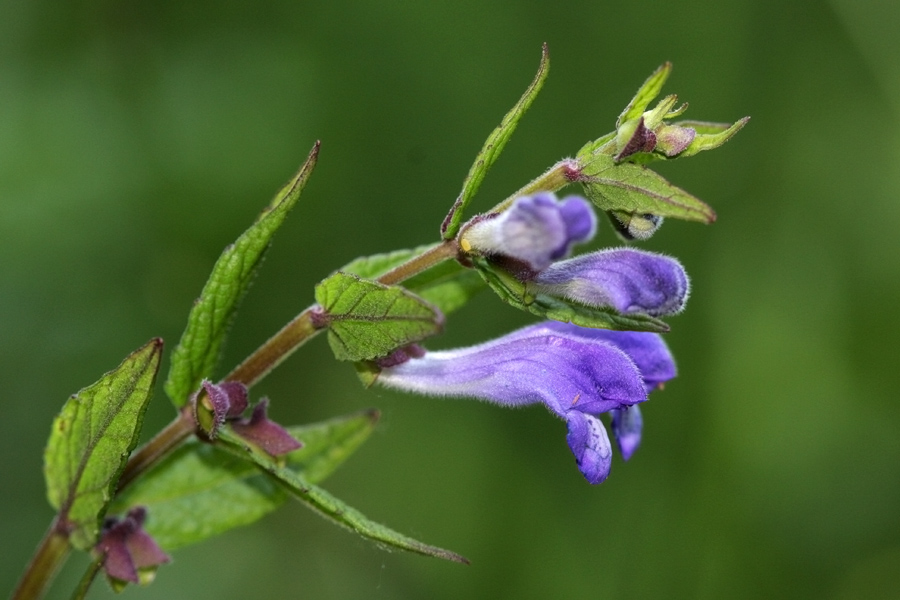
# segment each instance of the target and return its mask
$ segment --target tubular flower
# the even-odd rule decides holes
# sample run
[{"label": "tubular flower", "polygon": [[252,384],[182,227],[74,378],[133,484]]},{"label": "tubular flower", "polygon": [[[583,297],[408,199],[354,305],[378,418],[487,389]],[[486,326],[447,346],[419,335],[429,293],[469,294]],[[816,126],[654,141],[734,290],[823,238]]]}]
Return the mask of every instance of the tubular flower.
[{"label": "tubular flower", "polygon": [[550,192],[518,198],[507,211],[477,218],[460,235],[460,248],[467,253],[476,253],[487,258],[494,267],[502,269],[527,285],[529,292],[548,295],[596,308],[610,307],[623,314],[639,313],[654,316],[663,316],[678,313],[684,308],[689,292],[689,280],[681,264],[673,258],[659,254],[628,248],[606,249],[566,259],[574,244],[589,241],[596,231],[596,218],[588,201],[578,196],[571,196],[559,202]]},{"label": "tubular flower", "polygon": [[654,316],[670,315],[680,312],[684,308],[689,292],[689,282],[683,267],[674,259],[663,255],[626,248],[618,248],[589,253],[551,265],[537,275],[528,286],[536,291],[573,300],[592,307],[609,306],[621,313],[642,313]]},{"label": "tubular flower", "polygon": [[541,403],[567,423],[569,446],[584,477],[592,484],[600,483],[608,476],[611,463],[611,445],[604,426],[596,415],[613,411],[613,431],[619,438],[619,447],[629,457],[640,441],[640,415],[635,405],[647,399],[647,393],[675,375],[673,358],[657,334],[586,329],[569,324],[549,322],[523,328],[495,340],[471,347],[447,351],[427,352],[420,356],[382,369],[377,381],[385,386],[429,395],[470,397],[512,407]]},{"label": "tubular flower", "polygon": [[510,258],[523,263],[532,271],[540,271],[555,261],[568,255],[574,244],[588,241],[593,238],[596,230],[596,217],[587,200],[578,196],[570,196],[560,201],[551,193],[542,193],[532,196],[520,197],[507,211],[482,216],[465,229],[460,240],[461,248],[467,252],[474,250],[487,256]]}]

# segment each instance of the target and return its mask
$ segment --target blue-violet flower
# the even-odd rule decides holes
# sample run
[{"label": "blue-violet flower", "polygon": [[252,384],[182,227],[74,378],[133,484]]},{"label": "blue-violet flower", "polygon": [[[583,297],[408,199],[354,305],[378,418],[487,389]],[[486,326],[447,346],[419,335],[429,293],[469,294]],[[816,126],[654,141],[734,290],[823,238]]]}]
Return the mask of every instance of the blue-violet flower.
[{"label": "blue-violet flower", "polygon": [[568,255],[573,245],[591,240],[596,230],[596,217],[588,201],[578,196],[570,196],[560,201],[551,192],[519,197],[507,211],[480,216],[461,234],[460,244],[463,251],[468,252],[473,249],[484,255],[509,257],[524,263],[533,271],[540,271],[555,261]]},{"label": "blue-violet flower", "polygon": [[623,455],[629,458],[640,442],[641,417],[635,405],[647,399],[647,394],[675,375],[674,360],[659,335],[645,332],[622,332],[581,328],[568,323],[548,322],[523,328],[492,341],[462,349],[430,352],[391,366],[384,364],[377,381],[385,386],[429,395],[471,397],[513,407],[541,402],[552,412],[566,421],[568,428],[567,441],[585,478],[592,484],[600,483],[608,476],[611,463],[611,446],[605,428],[596,415],[613,412],[613,428]]},{"label": "blue-violet flower", "polygon": [[689,280],[683,268],[678,261],[667,256],[628,248],[618,248],[593,252],[555,263],[538,273],[528,286],[531,290],[576,301],[592,307],[609,306],[621,313],[640,313],[656,316],[676,314],[683,309],[689,293]]},{"label": "blue-violet flower", "polygon": [[596,218],[589,201],[577,196],[570,196],[559,202],[551,192],[517,198],[507,211],[476,218],[460,235],[460,248],[467,253],[477,253],[488,258],[495,267],[503,269],[528,286],[528,291],[562,298],[595,308],[610,307],[621,313],[638,313],[656,316],[675,314],[683,309],[689,293],[689,280],[681,264],[673,258],[659,254],[628,248],[606,249],[566,259],[574,244],[589,241],[596,231]]}]

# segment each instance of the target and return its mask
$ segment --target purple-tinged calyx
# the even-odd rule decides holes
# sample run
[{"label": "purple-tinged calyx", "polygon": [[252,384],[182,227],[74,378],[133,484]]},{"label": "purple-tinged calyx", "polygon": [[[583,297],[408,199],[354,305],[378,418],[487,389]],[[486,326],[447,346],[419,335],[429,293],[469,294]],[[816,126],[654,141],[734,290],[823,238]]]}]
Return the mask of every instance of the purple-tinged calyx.
[{"label": "purple-tinged calyx", "polygon": [[484,215],[474,220],[460,235],[460,247],[464,253],[473,253],[497,259],[523,263],[523,268],[518,270],[537,272],[569,254],[573,245],[591,240],[596,230],[596,217],[588,201],[578,196],[570,196],[558,201],[554,194],[548,192],[518,198],[508,209],[500,213]]},{"label": "purple-tinged calyx", "polygon": [[272,456],[280,456],[301,448],[301,444],[294,438],[280,425],[267,418],[268,398],[262,398],[254,407],[250,417],[239,419],[232,423],[232,429],[239,436],[253,443]]},{"label": "purple-tinged calyx", "polygon": [[192,397],[191,402],[195,420],[202,431],[210,440],[215,440],[218,431],[228,419],[233,419],[238,417],[248,408],[247,387],[240,382],[225,382],[216,384],[204,379],[201,389]]},{"label": "purple-tinged calyx", "polygon": [[[596,416],[605,412],[626,409],[646,400],[648,391],[674,375],[674,364],[666,346],[656,334],[584,329],[570,324],[550,322],[524,328],[487,343],[455,350],[432,352],[382,370],[377,381],[386,386],[430,395],[472,397],[507,406],[521,406],[542,402],[551,412],[566,420],[569,432],[567,439],[580,470],[590,483],[599,483],[607,477],[611,462],[609,441],[602,424]],[[633,452],[637,445],[630,441],[627,446]]]},{"label": "purple-tinged calyx", "polygon": [[680,312],[684,308],[689,292],[689,281],[683,268],[677,260],[663,255],[627,248],[621,248],[594,252],[555,263],[539,273],[528,283],[529,290],[568,299],[592,307],[610,307],[623,314],[639,313],[654,316],[670,315]]},{"label": "purple-tinged calyx", "polygon": [[215,440],[220,429],[228,422],[236,434],[274,456],[278,456],[300,448],[301,444],[280,425],[267,417],[268,399],[263,397],[254,407],[250,417],[241,418],[248,406],[247,390],[244,384],[237,382],[223,382],[216,385],[204,379],[201,391],[194,395],[191,401],[195,419],[201,432],[210,440]]},{"label": "purple-tinged calyx", "polygon": [[135,507],[129,511],[124,518],[108,518],[104,524],[99,541],[95,547],[95,551],[104,557],[103,568],[108,577],[121,582],[144,583],[151,581],[157,567],[171,560],[142,528],[148,511],[143,507]]}]

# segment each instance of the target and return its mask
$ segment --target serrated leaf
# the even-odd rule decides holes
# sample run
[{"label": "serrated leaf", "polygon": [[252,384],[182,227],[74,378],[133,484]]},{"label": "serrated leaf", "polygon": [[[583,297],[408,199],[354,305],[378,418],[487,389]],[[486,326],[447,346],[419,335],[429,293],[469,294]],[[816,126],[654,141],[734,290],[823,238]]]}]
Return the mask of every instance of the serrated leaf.
[{"label": "serrated leaf", "polygon": [[101,520],[114,492],[117,480],[137,442],[144,413],[151,396],[162,350],[162,340],[156,338],[130,355],[114,370],[104,375],[100,380],[70,397],[54,421],[44,456],[44,470],[50,504],[59,511],[59,520],[67,525],[72,546],[84,550],[91,548],[97,541]]},{"label": "serrated leaf", "polygon": [[[590,307],[562,298],[558,298],[543,294],[533,294],[529,292],[527,284],[520,282],[510,275],[492,267],[483,259],[477,259],[475,263],[479,272],[492,290],[507,304],[545,319],[571,323],[584,327],[604,329],[636,331],[647,331],[661,333],[669,331],[668,325],[659,319],[645,315],[635,314],[625,315],[613,310]],[[360,375],[365,383],[370,375],[364,371]]]},{"label": "serrated leaf", "polygon": [[544,44],[542,50],[542,57],[536,76],[523,95],[510,111],[506,114],[497,128],[489,135],[464,181],[462,190],[441,226],[443,240],[452,239],[457,235],[465,209],[478,190],[485,176],[502,151],[517,126],[519,121],[531,105],[542,87],[549,71],[549,59],[548,46]]},{"label": "serrated leaf", "polygon": [[329,342],[337,360],[368,360],[384,356],[396,349],[422,340],[439,332],[443,324],[443,316],[437,308],[400,286],[389,286],[338,271],[317,285],[315,289],[316,302],[326,311],[324,316],[329,328]]},{"label": "serrated leaf", "polygon": [[302,167],[290,182],[284,186],[251,226],[231,245],[226,248],[215,264],[211,274],[189,315],[187,328],[172,355],[171,366],[164,390],[179,409],[186,404],[190,395],[198,389],[202,380],[211,377],[220,356],[226,334],[239,303],[243,297],[275,233],[297,201],[316,163],[320,145],[317,141]]},{"label": "serrated leaf", "polygon": [[[286,501],[288,494],[268,476],[260,472],[254,463],[209,444],[193,441],[185,444],[120,494],[110,507],[110,513],[123,514],[133,506],[146,506],[149,516],[146,529],[165,550],[171,550],[201,541],[234,528],[252,523],[274,510]],[[286,466],[313,484],[324,480],[366,440],[374,429],[378,416],[377,411],[367,411],[319,423],[287,428],[291,435],[303,442],[303,447],[285,456]]]},{"label": "serrated leaf", "polygon": [[[405,281],[403,286],[435,306],[445,315],[460,308],[473,296],[484,289],[484,281],[473,270],[465,268],[456,261],[444,261]],[[427,246],[358,258],[339,270],[368,279],[374,279],[393,268],[434,247],[437,244]]]},{"label": "serrated leaf", "polygon": [[638,91],[617,119],[616,129],[628,120],[640,117],[644,112],[652,101],[659,95],[663,86],[671,72],[672,66],[671,62],[666,62],[657,69],[641,86]]},{"label": "serrated leaf", "polygon": [[710,223],[715,222],[716,216],[712,208],[694,196],[672,184],[655,172],[643,166],[625,162],[617,164],[612,157],[602,154],[594,154],[588,163],[583,166],[581,182],[586,196],[599,208],[606,211],[616,210],[639,214],[647,213],[667,217]]},{"label": "serrated leaf", "polygon": [[381,545],[420,554],[468,564],[468,560],[453,552],[420,542],[373,521],[355,509],[308,481],[301,475],[277,462],[272,457],[249,446],[226,429],[222,435],[223,446],[237,455],[248,458],[279,482],[288,493],[334,523],[347,528]]}]

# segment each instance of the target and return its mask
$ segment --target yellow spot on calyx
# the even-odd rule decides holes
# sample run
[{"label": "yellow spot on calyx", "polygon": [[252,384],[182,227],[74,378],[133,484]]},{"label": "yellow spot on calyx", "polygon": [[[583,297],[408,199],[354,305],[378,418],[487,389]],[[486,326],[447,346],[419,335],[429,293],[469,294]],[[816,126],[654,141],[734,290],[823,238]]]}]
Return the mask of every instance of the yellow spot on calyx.
[{"label": "yellow spot on calyx", "polygon": [[470,242],[466,239],[461,239],[460,242],[460,247],[464,252],[468,253],[471,249],[472,247]]}]

